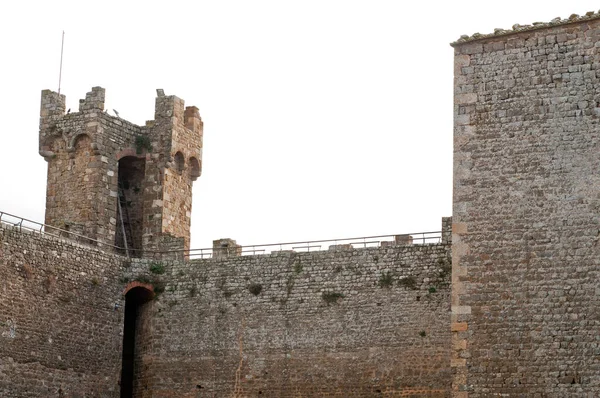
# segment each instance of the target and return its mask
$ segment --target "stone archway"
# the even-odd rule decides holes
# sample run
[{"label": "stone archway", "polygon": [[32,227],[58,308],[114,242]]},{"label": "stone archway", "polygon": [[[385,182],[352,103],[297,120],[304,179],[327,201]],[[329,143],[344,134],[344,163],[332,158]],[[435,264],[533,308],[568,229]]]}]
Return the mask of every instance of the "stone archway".
[{"label": "stone archway", "polygon": [[138,340],[140,331],[137,330],[140,322],[139,316],[142,306],[153,299],[155,294],[152,285],[139,282],[131,282],[124,291],[125,298],[124,323],[123,336],[122,359],[120,398],[132,398],[134,393],[136,358],[136,340]]}]

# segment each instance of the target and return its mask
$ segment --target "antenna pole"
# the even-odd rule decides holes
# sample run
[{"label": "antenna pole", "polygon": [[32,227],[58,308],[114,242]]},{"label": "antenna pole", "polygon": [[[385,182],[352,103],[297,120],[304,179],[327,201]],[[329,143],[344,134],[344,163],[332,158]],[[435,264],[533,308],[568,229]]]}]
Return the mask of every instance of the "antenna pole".
[{"label": "antenna pole", "polygon": [[60,94],[61,85],[62,71],[63,56],[64,42],[64,29],[62,33],[61,51],[60,64],[59,75],[58,94]]}]

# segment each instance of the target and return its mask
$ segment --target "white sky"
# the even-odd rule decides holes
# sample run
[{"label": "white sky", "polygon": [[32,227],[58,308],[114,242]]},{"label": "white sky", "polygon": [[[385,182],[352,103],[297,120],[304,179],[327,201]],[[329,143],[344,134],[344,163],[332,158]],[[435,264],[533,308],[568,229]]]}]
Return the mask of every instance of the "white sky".
[{"label": "white sky", "polygon": [[489,33],[495,28],[510,28],[514,23],[527,24],[599,9],[598,1],[438,1],[260,1],[112,1],[93,2],[55,1],[13,1],[3,4],[0,16],[0,86],[5,94],[0,96],[0,210],[43,222],[47,165],[38,152],[39,101],[41,89],[57,90],[61,31],[66,30],[62,91],[67,97],[67,107],[78,110],[78,100],[95,85],[107,89],[106,109],[117,109],[122,117],[138,124],[153,118],[156,87],[184,99],[187,105],[198,105],[204,124],[203,175],[195,182],[192,218],[192,247],[210,247],[213,239],[230,237],[242,244],[252,244],[440,230],[441,217],[451,215],[452,165],[452,109],[453,49],[448,45],[462,34]]}]

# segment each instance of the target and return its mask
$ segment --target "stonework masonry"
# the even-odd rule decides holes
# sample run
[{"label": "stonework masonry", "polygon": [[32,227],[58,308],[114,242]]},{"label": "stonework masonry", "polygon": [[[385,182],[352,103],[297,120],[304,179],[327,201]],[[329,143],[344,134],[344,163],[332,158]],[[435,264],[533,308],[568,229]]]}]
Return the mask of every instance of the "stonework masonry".
[{"label": "stonework masonry", "polygon": [[0,226],[0,396],[8,398],[31,397],[119,397],[118,379],[121,369],[121,352],[123,321],[123,286],[121,282],[123,258],[88,247],[30,232],[21,232],[15,228]]},{"label": "stonework masonry", "polygon": [[451,384],[449,310],[451,260],[449,243],[418,245],[391,245],[375,248],[334,250],[306,253],[284,251],[266,255],[240,256],[235,253],[220,258],[188,261],[160,261],[128,258],[37,233],[27,233],[0,225],[0,397],[118,397],[120,388],[125,306],[124,294],[134,288],[149,287],[157,296],[139,307],[136,328],[135,378],[132,396],[139,397],[304,397],[308,396],[351,397],[393,396],[449,397]]},{"label": "stonework masonry", "polygon": [[598,14],[591,13],[583,18],[573,17],[569,20],[498,35],[455,42],[454,115],[454,168],[452,309],[454,397],[600,397],[600,291],[598,281],[600,266],[600,21]]},{"label": "stonework masonry", "polygon": [[[546,23],[462,37],[454,45],[454,170],[453,217],[443,218],[440,243],[418,245],[411,235],[400,235],[375,247],[358,249],[341,243],[319,252],[284,251],[246,256],[241,245],[231,239],[214,240],[211,259],[188,260],[192,182],[201,174],[202,124],[198,109],[158,90],[155,119],[139,127],[104,111],[104,89],[95,86],[81,102],[78,113],[65,110],[65,97],[47,90],[42,93],[39,152],[48,162],[46,231],[28,232],[0,222],[0,396],[5,397],[434,397],[599,397],[600,389],[600,14],[594,12]],[[72,233],[88,236],[75,244]]]},{"label": "stonework masonry", "polygon": [[[138,126],[110,114],[104,109],[105,89],[96,86],[80,101],[79,112],[65,111],[65,97],[49,90],[42,91],[40,127],[40,153],[48,162],[46,213],[46,224],[81,234],[108,244],[125,247],[124,235],[137,258],[145,251],[164,249],[165,242],[180,237],[182,249],[189,249],[189,232],[191,216],[191,183],[201,174],[203,125],[197,108],[192,106],[184,109],[184,101],[174,96],[166,96],[161,89],[156,99],[155,119],[147,122],[145,126]],[[120,200],[123,217],[119,211]]]}]

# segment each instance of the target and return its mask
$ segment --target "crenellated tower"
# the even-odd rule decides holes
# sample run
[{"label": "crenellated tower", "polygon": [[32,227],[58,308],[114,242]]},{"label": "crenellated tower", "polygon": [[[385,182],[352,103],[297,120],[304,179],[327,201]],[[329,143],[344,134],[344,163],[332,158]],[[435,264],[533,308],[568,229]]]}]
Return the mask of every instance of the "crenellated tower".
[{"label": "crenellated tower", "polygon": [[95,86],[79,103],[79,112],[66,111],[65,96],[48,90],[42,90],[39,146],[41,154],[48,162],[47,194],[45,224],[74,232],[99,241],[120,247],[127,247],[133,256],[141,257],[146,252],[158,250],[189,249],[192,202],[192,183],[201,175],[203,125],[198,108],[192,106],[185,108],[183,100],[173,96],[166,96],[162,90],[157,90],[155,118],[140,127],[104,110],[105,90]]}]

